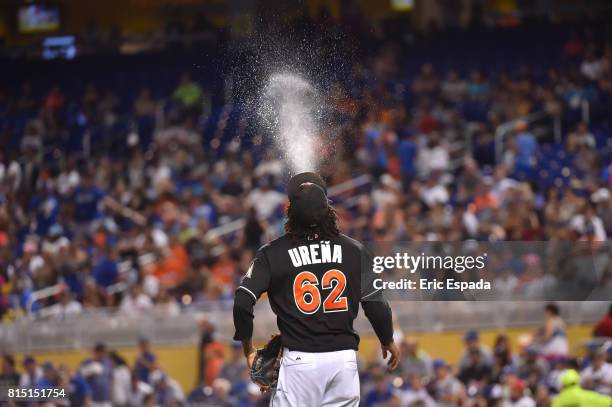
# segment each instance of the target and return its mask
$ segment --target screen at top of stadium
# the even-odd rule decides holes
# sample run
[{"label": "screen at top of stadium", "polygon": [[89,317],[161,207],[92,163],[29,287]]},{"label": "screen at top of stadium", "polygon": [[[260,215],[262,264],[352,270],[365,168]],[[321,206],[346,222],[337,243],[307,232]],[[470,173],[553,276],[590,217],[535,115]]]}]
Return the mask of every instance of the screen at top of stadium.
[{"label": "screen at top of stadium", "polygon": [[58,7],[43,5],[28,5],[19,8],[18,13],[18,28],[20,33],[28,33],[58,30],[60,23],[60,15]]}]

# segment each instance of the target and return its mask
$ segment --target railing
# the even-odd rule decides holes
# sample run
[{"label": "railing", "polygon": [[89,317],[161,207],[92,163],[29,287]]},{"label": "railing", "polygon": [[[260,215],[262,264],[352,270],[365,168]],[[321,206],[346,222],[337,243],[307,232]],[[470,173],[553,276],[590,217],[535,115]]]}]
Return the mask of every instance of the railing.
[{"label": "railing", "polygon": [[[114,309],[102,308],[60,318],[23,319],[10,323],[0,324],[0,348],[8,352],[32,352],[44,350],[59,350],[91,347],[95,342],[103,342],[112,347],[130,346],[135,344],[140,336],[147,336],[154,344],[196,344],[199,338],[199,324],[204,318],[214,326],[216,338],[226,343],[231,342],[234,329],[230,301],[212,304],[194,305],[185,308],[178,314],[169,315],[162,305],[136,315],[128,315]],[[404,333],[459,331],[470,329],[505,329],[515,327],[524,327],[526,331],[532,332],[543,323],[543,302],[436,302],[424,301],[418,302],[392,301],[391,305],[396,327]],[[592,324],[607,313],[608,302],[561,302],[560,306],[564,320],[569,324]],[[256,321],[254,328],[254,340],[262,340],[269,338],[270,332],[277,332],[276,321],[267,301],[258,301],[255,309]],[[355,329],[363,335],[373,335],[372,327],[361,313],[355,324]]]},{"label": "railing", "polygon": [[[33,292],[28,300],[26,307],[27,314],[31,318],[36,317],[36,314],[45,315],[45,309],[49,307],[39,307],[36,312],[33,312],[34,304],[40,301],[57,295],[68,289],[66,286],[60,283]],[[110,286],[105,290],[109,295],[113,295],[121,293],[127,290],[128,286],[125,282],[119,282]]]},{"label": "railing", "polygon": [[64,286],[61,284],[55,284],[57,285],[50,286],[33,292],[28,300],[26,308],[28,314],[31,314],[34,304],[39,301],[45,299],[52,297],[59,294],[64,290]]}]

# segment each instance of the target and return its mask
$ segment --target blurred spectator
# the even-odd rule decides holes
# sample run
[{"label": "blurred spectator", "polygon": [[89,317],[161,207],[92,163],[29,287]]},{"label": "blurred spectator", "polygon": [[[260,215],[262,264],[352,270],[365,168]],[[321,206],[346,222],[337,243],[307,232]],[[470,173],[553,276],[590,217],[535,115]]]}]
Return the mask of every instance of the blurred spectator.
[{"label": "blurred spectator", "polygon": [[112,391],[112,398],[113,406],[118,406],[120,407],[129,405],[129,399],[131,384],[131,377],[132,375],[126,361],[115,351],[110,351],[109,356],[113,365],[112,384],[113,382]]},{"label": "blurred spectator", "polygon": [[428,95],[432,94],[437,91],[438,85],[438,80],[435,75],[433,65],[429,63],[425,63],[421,67],[420,75],[416,77],[412,85],[412,89],[413,93],[420,96],[424,95]]},{"label": "blurred spectator", "polygon": [[480,335],[478,331],[474,330],[470,330],[465,333],[464,338],[465,351],[459,363],[460,370],[472,365],[473,359],[472,352],[478,352],[482,356],[479,362],[486,366],[492,367],[493,363],[493,357],[492,353],[485,345],[480,343]]},{"label": "blurred spectator", "polygon": [[184,398],[182,389],[178,382],[160,370],[156,370],[151,373],[151,381],[153,385],[155,398],[157,403],[162,406],[169,405],[174,402],[182,402]]},{"label": "blurred spectator", "polygon": [[91,389],[92,407],[112,407],[112,401],[113,365],[108,353],[106,345],[99,343],[94,346],[92,358],[84,361],[81,366],[80,371],[81,375],[85,378]]},{"label": "blurred spectator", "polygon": [[422,175],[426,176],[434,172],[444,172],[448,170],[449,162],[449,154],[446,146],[442,142],[440,133],[437,131],[432,131],[429,135],[426,146],[421,149],[418,159]]},{"label": "blurred spectator", "polygon": [[94,220],[99,216],[100,206],[104,193],[94,185],[93,176],[88,172],[83,174],[78,185],[73,193],[72,202],[74,202],[74,215],[76,221],[82,224],[90,222]]},{"label": "blurred spectator", "polygon": [[153,387],[147,383],[143,381],[139,380],[136,374],[132,373],[130,378],[129,387],[128,398],[128,402],[130,406],[138,406],[145,405],[145,399],[148,397],[153,395]]},{"label": "blurred spectator", "polygon": [[454,70],[450,70],[447,75],[447,79],[443,82],[441,87],[442,93],[446,100],[448,101],[457,103],[463,100],[467,92],[467,85],[465,81],[460,78],[458,73]]},{"label": "blurred spectator", "polygon": [[373,388],[365,396],[363,402],[364,407],[374,407],[378,405],[383,404],[390,400],[393,394],[391,386],[386,375],[382,374],[376,376],[372,379],[373,383]]},{"label": "blurred spectator", "polygon": [[581,73],[587,78],[592,81],[595,81],[601,78],[605,68],[603,61],[597,57],[593,49],[589,49],[586,53],[583,61],[580,67]]},{"label": "blurred spectator", "polygon": [[597,337],[608,337],[612,338],[612,303],[609,308],[608,312],[595,326],[593,331],[593,335]]},{"label": "blurred spectator", "polygon": [[414,375],[410,383],[410,387],[404,391],[400,393],[401,405],[404,406],[411,406],[418,402],[422,403],[426,407],[436,407],[436,403],[432,397],[429,394],[426,389],[424,381],[428,380],[428,379]]},{"label": "blurred spectator", "polygon": [[417,338],[409,336],[404,339],[400,344],[401,350],[401,359],[399,367],[399,371],[404,375],[408,375],[420,378],[428,376],[431,377],[433,374],[432,362],[430,356],[420,348]]},{"label": "blurred spectator", "polygon": [[49,307],[48,310],[49,315],[61,318],[69,318],[76,315],[80,314],[82,311],[82,306],[79,302],[75,300],[72,294],[66,286],[61,292],[58,296],[58,303]]},{"label": "blurred spectator", "polygon": [[612,402],[612,397],[585,390],[580,387],[580,376],[574,369],[569,369],[564,372],[560,379],[562,388],[559,394],[552,399],[551,407],[561,407],[569,405],[596,407],[608,407]]},{"label": "blurred spectator", "polygon": [[230,349],[230,356],[226,360],[223,366],[219,376],[223,378],[227,379],[231,381],[241,376],[242,373],[247,366],[243,353],[242,347],[239,342],[232,342]]},{"label": "blurred spectator", "polygon": [[590,365],[580,372],[583,387],[604,394],[612,395],[612,364],[607,362],[608,351],[607,346],[600,346],[596,351]]},{"label": "blurred spectator", "polygon": [[261,177],[258,182],[258,188],[253,189],[251,193],[247,197],[247,203],[254,208],[258,216],[265,219],[270,218],[273,214],[285,201],[285,196],[272,188],[272,180],[268,177]]},{"label": "blurred spectator", "polygon": [[20,382],[20,376],[16,369],[15,361],[12,355],[8,354],[4,354],[2,357],[2,367],[0,373],[0,387],[6,388],[7,387],[15,387],[19,386]]},{"label": "blurred spectator", "polygon": [[134,283],[129,287],[127,295],[124,296],[120,305],[120,310],[127,315],[135,316],[152,308],[153,304],[151,298],[144,293],[140,284]]},{"label": "blurred spectator", "polygon": [[36,361],[34,357],[30,356],[26,356],[23,361],[24,372],[21,375],[19,383],[19,387],[34,387],[37,383],[41,381],[43,377],[43,373],[42,369],[38,366]]},{"label": "blurred spectator", "polygon": [[474,348],[469,351],[469,360],[467,365],[462,367],[459,373],[458,378],[465,384],[468,389],[478,389],[479,391],[483,390],[486,384],[490,380],[492,373],[491,366],[486,363],[483,359],[483,355],[480,349]]},{"label": "blurred spectator", "polygon": [[443,359],[438,359],[434,361],[433,366],[435,374],[435,379],[433,383],[435,398],[438,402],[438,407],[453,407],[459,404],[464,397],[465,392],[462,383],[451,373],[451,367]]},{"label": "blurred spectator", "polygon": [[593,205],[589,203],[585,203],[583,207],[582,213],[578,213],[571,218],[570,223],[571,227],[582,236],[586,237],[587,239],[602,242],[606,241],[607,235],[602,221],[596,214]]},{"label": "blurred spectator", "polygon": [[203,95],[201,87],[197,83],[192,80],[191,76],[187,73],[183,73],[180,79],[179,85],[177,87],[174,92],[173,97],[182,104],[182,106],[188,109],[196,108],[201,99]]},{"label": "blurred spectator", "polygon": [[567,148],[569,152],[575,152],[583,148],[588,149],[592,149],[596,147],[596,142],[593,134],[589,132],[588,124],[584,122],[580,122],[577,126],[575,131],[569,134],[567,141]]},{"label": "blurred spectator", "polygon": [[515,377],[511,377],[509,381],[509,389],[510,387],[509,399],[503,403],[503,407],[536,407],[536,403],[532,398],[525,394],[526,388],[526,383],[519,379]]},{"label": "blurred spectator", "polygon": [[86,380],[78,370],[70,379],[69,384],[69,394],[71,405],[78,406],[86,406],[91,404],[91,388]]},{"label": "blurred spectator", "polygon": [[481,71],[475,70],[470,75],[470,79],[467,85],[467,92],[469,97],[476,100],[483,99],[488,96],[490,90],[490,86],[488,82],[484,76]]},{"label": "blurred spectator", "polygon": [[134,367],[134,374],[136,379],[141,382],[147,383],[151,384],[149,376],[152,372],[157,369],[156,360],[157,360],[156,356],[152,351],[149,339],[145,337],[141,337],[138,342],[139,354],[136,359]]},{"label": "blurred spectator", "polygon": [[525,121],[519,121],[516,125],[516,136],[515,140],[516,146],[516,152],[515,165],[518,170],[529,170],[535,166],[536,154],[538,148],[538,144],[534,135],[528,131],[528,127]]},{"label": "blurred spectator", "polygon": [[59,373],[53,363],[49,362],[45,362],[42,366],[42,370],[43,374],[42,378],[36,383],[36,388],[41,388],[60,387],[61,383],[60,381],[60,377]]},{"label": "blurred spectator", "polygon": [[133,109],[135,114],[139,117],[150,117],[154,116],[156,108],[156,103],[151,94],[150,90],[147,88],[143,88],[134,102]]},{"label": "blurred spectator", "polygon": [[566,334],[566,326],[563,320],[560,316],[560,312],[559,307],[555,304],[551,303],[546,305],[544,312],[545,316],[544,326],[538,332],[536,337],[541,348],[540,352],[545,358],[552,359],[565,356],[569,353],[569,347]]}]

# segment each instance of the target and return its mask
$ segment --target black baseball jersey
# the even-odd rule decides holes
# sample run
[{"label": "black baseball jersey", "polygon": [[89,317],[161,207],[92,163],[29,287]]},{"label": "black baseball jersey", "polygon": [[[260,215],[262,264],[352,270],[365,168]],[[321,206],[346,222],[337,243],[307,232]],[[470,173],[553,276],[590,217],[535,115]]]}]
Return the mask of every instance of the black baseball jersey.
[{"label": "black baseball jersey", "polygon": [[308,352],[326,352],[358,348],[359,336],[353,328],[353,322],[358,313],[360,301],[376,293],[370,284],[362,289],[362,272],[372,273],[371,257],[360,243],[342,234],[335,238],[322,240],[305,240],[295,243],[287,236],[283,236],[260,248],[238,289],[248,292],[256,301],[263,292],[267,292],[272,310],[276,315],[284,346],[292,350]]}]

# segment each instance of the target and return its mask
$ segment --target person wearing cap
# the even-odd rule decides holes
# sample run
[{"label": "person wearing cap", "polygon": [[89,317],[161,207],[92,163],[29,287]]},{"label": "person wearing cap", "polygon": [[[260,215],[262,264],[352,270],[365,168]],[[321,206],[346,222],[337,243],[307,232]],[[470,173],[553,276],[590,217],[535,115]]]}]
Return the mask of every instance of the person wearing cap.
[{"label": "person wearing cap", "polygon": [[113,371],[112,361],[108,355],[108,351],[106,345],[102,343],[96,343],[93,349],[92,358],[86,359],[81,365],[80,372],[87,382],[91,390],[91,407],[112,407],[111,399],[112,393]]},{"label": "person wearing cap", "polygon": [[270,404],[276,407],[291,406],[335,406],[358,407],[360,399],[360,391],[356,352],[360,339],[352,325],[361,305],[381,343],[383,359],[390,355],[388,364],[392,370],[398,366],[400,353],[394,342],[391,309],[382,296],[382,292],[373,285],[374,278],[372,258],[362,244],[340,233],[335,210],[329,203],[325,182],[316,173],[300,173],[290,180],[287,189],[289,200],[284,235],[259,249],[254,259],[236,291],[233,311],[235,330],[234,340],[240,341],[250,368],[256,352],[252,344],[254,305],[263,293],[267,293],[272,310],[276,314],[283,350],[278,382]]},{"label": "person wearing cap", "polygon": [[180,385],[176,380],[169,376],[164,372],[158,369],[151,373],[151,381],[154,388],[154,394],[159,406],[165,406],[177,401],[182,402],[185,398],[183,391]]},{"label": "person wearing cap", "polygon": [[34,357],[29,355],[24,358],[23,363],[24,371],[21,376],[19,384],[20,387],[34,387],[43,377],[43,371],[38,365]]},{"label": "person wearing cap", "polygon": [[552,399],[551,407],[612,407],[612,397],[581,388],[580,383],[581,378],[577,371],[572,369],[568,369],[561,375],[560,380],[562,388],[559,394]]},{"label": "person wearing cap", "polygon": [[465,333],[463,340],[464,339],[465,350],[460,361],[459,366],[460,369],[464,369],[471,365],[472,358],[471,354],[475,351],[480,352],[482,357],[481,362],[485,365],[491,367],[493,366],[493,356],[491,350],[484,345],[480,341],[480,336],[478,331],[474,330],[470,330]]},{"label": "person wearing cap", "polygon": [[56,387],[60,385],[60,378],[59,373],[55,367],[52,362],[48,361],[42,364],[43,377],[36,383],[36,387],[43,388]]},{"label": "person wearing cap", "polygon": [[150,383],[149,376],[152,371],[156,369],[156,355],[152,352],[150,342],[148,338],[141,336],[138,341],[138,346],[140,352],[135,362],[134,369],[137,378],[141,381],[146,383]]},{"label": "person wearing cap", "polygon": [[451,368],[444,359],[435,359],[433,365],[435,375],[434,386],[435,398],[438,402],[438,407],[454,407],[458,405],[459,401],[463,399],[465,395],[465,389],[463,385],[452,373]]},{"label": "person wearing cap", "polygon": [[527,384],[522,380],[515,376],[512,376],[508,379],[509,395],[508,399],[503,402],[503,407],[535,407],[536,404],[532,397],[525,394],[527,388]]}]

